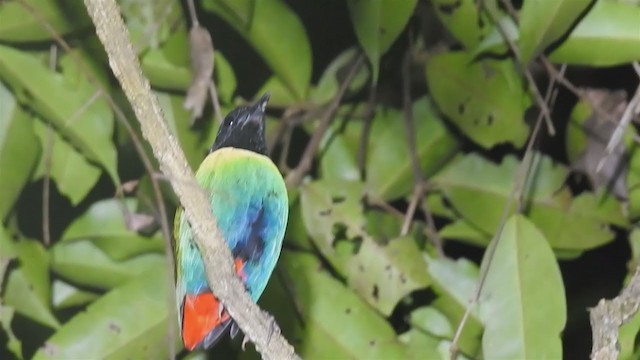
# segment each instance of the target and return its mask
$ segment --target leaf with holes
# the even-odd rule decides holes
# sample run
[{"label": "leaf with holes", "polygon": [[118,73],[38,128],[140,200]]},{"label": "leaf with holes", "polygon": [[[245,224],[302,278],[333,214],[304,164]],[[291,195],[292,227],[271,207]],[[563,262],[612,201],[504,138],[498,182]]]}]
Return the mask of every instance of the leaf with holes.
[{"label": "leaf with holes", "polygon": [[468,137],[486,149],[507,141],[517,147],[523,146],[529,134],[529,128],[524,121],[524,113],[532,101],[524,89],[521,79],[510,60],[497,61],[488,59],[474,62],[469,54],[458,52],[450,52],[434,56],[427,64],[426,70],[428,85],[437,104],[444,114]]},{"label": "leaf with holes", "polygon": [[372,64],[373,72],[373,81],[377,82],[379,70],[380,57],[387,51],[405,27],[416,5],[417,0],[407,0],[403,1],[389,0],[373,0],[369,1],[353,0],[348,0],[347,3],[356,35],[361,46]]},{"label": "leaf with holes", "polygon": [[561,332],[564,328],[567,316],[564,287],[559,267],[547,240],[534,224],[521,215],[513,215],[506,223],[500,239],[497,243],[493,257],[484,257],[483,262],[491,261],[478,304],[479,313],[485,328],[482,339],[483,357],[488,359],[503,358],[523,359],[562,358]]},{"label": "leaf with holes", "polygon": [[[433,0],[432,3],[435,9],[435,12],[440,20],[449,32],[468,49],[475,47],[478,43],[486,34],[489,29],[487,25],[491,19],[486,15],[484,11],[479,11],[477,0],[459,0],[455,1],[449,0]],[[481,3],[486,7],[497,10],[496,1],[492,0]]]},{"label": "leaf with holes", "polygon": [[318,181],[306,184],[301,190],[301,201],[303,217],[307,231],[316,245],[338,273],[346,277],[348,283],[362,298],[385,315],[389,315],[400,300],[414,290],[427,287],[429,282],[424,263],[415,240],[411,237],[402,237],[389,240],[385,243],[373,238],[364,230],[367,223],[361,204],[364,188],[362,182],[336,181]]}]

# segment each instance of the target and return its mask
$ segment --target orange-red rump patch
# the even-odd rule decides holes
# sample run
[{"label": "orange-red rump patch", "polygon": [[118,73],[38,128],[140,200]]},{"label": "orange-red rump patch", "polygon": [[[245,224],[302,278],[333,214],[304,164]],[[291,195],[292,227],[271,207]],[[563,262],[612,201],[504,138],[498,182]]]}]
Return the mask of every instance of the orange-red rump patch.
[{"label": "orange-red rump patch", "polygon": [[184,345],[188,350],[192,350],[199,345],[210,332],[217,326],[228,319],[229,315],[225,312],[222,313],[222,317],[220,319],[218,309],[220,305],[219,300],[210,292],[194,295],[186,295],[183,304],[183,311],[182,334]]}]

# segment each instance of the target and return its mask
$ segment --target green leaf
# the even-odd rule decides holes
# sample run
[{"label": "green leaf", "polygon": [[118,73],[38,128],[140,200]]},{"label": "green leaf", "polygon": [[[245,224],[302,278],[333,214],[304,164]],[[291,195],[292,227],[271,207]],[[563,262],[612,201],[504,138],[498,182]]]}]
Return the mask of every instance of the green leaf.
[{"label": "green leaf", "polygon": [[491,235],[472,225],[463,218],[454,221],[440,228],[438,233],[442,238],[460,241],[475,245],[484,246],[488,245],[491,239]]},{"label": "green leaf", "polygon": [[427,64],[426,70],[428,85],[437,104],[444,114],[468,137],[485,148],[490,148],[497,144],[508,142],[517,147],[523,146],[529,134],[529,128],[524,121],[524,112],[532,101],[524,89],[520,78],[510,60],[497,61],[488,59],[472,63],[472,57],[468,54],[460,52],[450,52],[434,56]]},{"label": "green leaf", "polygon": [[414,290],[427,287],[429,282],[424,263],[415,240],[411,237],[403,237],[392,239],[384,244],[375,239],[364,230],[366,222],[361,203],[363,192],[363,184],[359,182],[335,181],[317,181],[303,185],[301,192],[301,201],[303,217],[307,231],[320,251],[342,276],[346,277],[348,285],[352,288],[366,301],[385,315],[389,315],[400,300]]},{"label": "green leaf", "polygon": [[144,74],[148,77],[152,87],[170,90],[175,90],[183,92],[187,90],[190,84],[192,76],[190,66],[188,36],[185,29],[179,29],[172,34],[160,48],[151,49],[142,56],[141,64]]},{"label": "green leaf", "polygon": [[[474,48],[483,37],[487,30],[487,23],[489,18],[484,15],[479,14],[477,0],[461,0],[457,1],[443,0],[433,0],[432,3],[440,20],[450,33],[467,48]],[[492,1],[484,1],[483,6],[494,6]]]},{"label": "green leaf", "polygon": [[640,21],[640,7],[621,2],[598,0],[590,11],[577,25],[565,40],[550,54],[549,58],[552,62],[573,65],[600,66],[613,66],[640,60],[640,33],[637,26]]},{"label": "green leaf", "polygon": [[237,80],[232,66],[220,51],[215,51],[214,62],[214,73],[215,83],[220,101],[225,104],[231,104],[237,87]]},{"label": "green leaf", "polygon": [[99,296],[95,293],[81,290],[63,281],[57,279],[53,281],[52,288],[52,301],[54,308],[59,309],[83,305],[94,300]]},{"label": "green leaf", "polygon": [[253,47],[262,57],[275,74],[296,100],[303,100],[306,96],[311,76],[312,66],[311,47],[303,24],[294,12],[282,0],[206,0],[202,2],[203,9],[215,12],[247,39]]},{"label": "green leaf", "polygon": [[292,338],[299,338],[302,342],[295,348],[302,357],[310,359],[325,359],[329,358],[340,359],[408,359],[405,347],[398,342],[394,331],[387,321],[371,308],[359,297],[341,284],[322,268],[321,263],[313,256],[285,251],[282,255],[279,266],[285,269],[291,294],[300,308],[304,326],[304,330],[294,334]]},{"label": "green leaf", "polygon": [[61,237],[60,242],[69,242],[83,240],[89,240],[111,258],[115,260],[127,259],[140,254],[152,252],[163,253],[164,243],[160,236],[143,236],[129,229],[126,221],[133,216],[138,202],[131,198],[124,201],[117,199],[107,199],[92,204],[85,213],[79,216],[70,224]]},{"label": "green leaf", "polygon": [[425,306],[412,311],[409,318],[409,322],[413,327],[437,337],[444,338],[452,338],[454,335],[454,330],[450,322],[445,315],[433,307]]},{"label": "green leaf", "polygon": [[354,0],[348,0],[347,3],[356,35],[360,44],[372,65],[374,83],[377,82],[379,70],[380,57],[387,51],[405,27],[418,1],[414,0],[397,1],[393,0],[372,0],[368,1]]},{"label": "green leaf", "polygon": [[541,0],[533,1],[529,0],[524,2],[522,8],[519,13],[520,17],[520,35],[519,44],[521,60],[523,63],[527,64],[548,46],[566,33],[591,2],[591,0],[561,0],[551,1]]},{"label": "green leaf", "polygon": [[164,255],[153,253],[147,253],[122,261],[117,261],[112,259],[90,240],[82,240],[78,241],[57,243],[51,250],[52,258],[51,269],[72,283],[104,289],[110,289],[122,284],[128,280],[150,269],[158,269],[166,266]]},{"label": "green leaf", "polygon": [[47,252],[38,241],[27,239],[21,239],[13,244],[16,252],[19,263],[19,267],[10,272],[7,279],[6,289],[4,293],[4,302],[9,306],[22,315],[51,328],[58,328],[60,324],[51,311],[50,304],[49,257]]},{"label": "green leaf", "polygon": [[113,132],[113,115],[105,99],[101,98],[97,90],[78,69],[71,68],[65,69],[65,76],[55,73],[44,66],[37,58],[26,53],[4,46],[0,46],[0,78],[6,81],[18,96],[18,100],[32,108],[44,118],[52,122],[57,131],[63,136],[87,158],[100,164],[109,174],[114,182],[118,183],[116,151],[111,139]]},{"label": "green leaf", "polygon": [[[311,89],[310,99],[317,104],[323,104],[327,103],[333,99],[337,93],[345,75],[345,71],[358,54],[357,49],[352,47],[340,53],[327,67],[324,71],[315,87]],[[360,67],[357,71],[354,77],[348,86],[345,95],[353,94],[362,89],[367,83],[371,73],[367,67]]]},{"label": "green leaf", "polygon": [[[367,193],[384,200],[390,200],[409,195],[415,180],[411,157],[406,138],[405,122],[402,112],[391,109],[382,109],[377,112],[372,124],[369,139],[366,169],[367,181]],[[416,141],[416,153],[420,163],[423,176],[428,178],[443,166],[457,151],[459,145],[452,134],[435,114],[430,101],[426,98],[422,98],[413,103],[414,134]]]},{"label": "green leaf", "polygon": [[34,130],[38,138],[40,145],[44,152],[41,157],[34,175],[34,179],[43,178],[47,173],[46,164],[49,163],[49,170],[48,175],[55,181],[58,191],[66,196],[74,206],[84,199],[98,181],[102,172],[100,168],[94,165],[62,137],[56,132],[54,128],[48,128],[45,124],[40,121],[35,121]]},{"label": "green leaf", "polygon": [[398,336],[398,341],[402,343],[406,346],[410,357],[417,359],[445,359],[441,357],[438,351],[439,340],[436,338],[416,329],[411,329],[403,333]]},{"label": "green leaf", "polygon": [[618,339],[618,344],[620,352],[617,359],[625,360],[629,360],[636,359],[638,354],[636,348],[636,340],[637,336],[640,331],[640,314],[636,313],[633,317],[626,322],[620,326],[619,330]]},{"label": "green leaf", "polygon": [[11,327],[11,322],[16,311],[13,308],[0,304],[0,326],[6,334],[7,338],[6,349],[14,355],[16,359],[23,359],[22,348],[22,343],[14,333]]},{"label": "green leaf", "polygon": [[152,359],[168,358],[168,346],[166,336],[170,325],[169,316],[174,316],[173,306],[170,306],[167,300],[168,284],[166,271],[158,270],[167,268],[161,266],[141,274],[134,279],[112,290],[94,302],[83,312],[77,314],[48,339],[35,355],[33,359],[74,359],[78,358],[107,359]]},{"label": "green leaf", "polygon": [[482,341],[484,358],[490,359],[503,358],[523,359],[562,358],[562,344],[560,336],[567,319],[564,287],[560,270],[548,242],[540,231],[531,222],[521,215],[514,215],[507,222],[495,250],[493,258],[485,258],[484,261],[491,261],[485,282],[478,304],[481,319],[485,327]]},{"label": "green leaf", "polygon": [[[428,271],[433,283],[433,289],[439,296],[433,303],[433,307],[445,315],[454,326],[460,323],[467,306],[477,288],[479,273],[477,266],[468,260],[462,258],[455,260],[444,258],[432,258],[425,254],[428,266]],[[465,327],[461,334],[458,345],[462,352],[473,357],[477,353],[480,346],[480,337],[482,333],[482,327],[479,320],[477,309],[473,309],[469,316]]]},{"label": "green leaf", "polygon": [[40,153],[40,148],[34,135],[32,118],[26,112],[20,108],[15,99],[6,87],[0,82],[0,190],[0,223],[8,215],[23,188],[27,184]]},{"label": "green leaf", "polygon": [[149,48],[156,48],[169,37],[175,27],[179,26],[184,28],[185,24],[183,19],[184,15],[180,4],[171,0],[141,1],[136,0],[120,0],[118,3],[122,15],[129,31],[131,42],[135,50],[140,54]]},{"label": "green leaf", "polygon": [[[357,155],[353,153],[347,143],[346,136],[340,132],[340,123],[334,122],[332,127],[327,131],[320,144],[321,153],[320,164],[320,170],[322,175],[322,179],[327,180],[341,180],[356,181],[360,180],[360,172],[356,160]],[[345,127],[352,127],[353,122],[348,122]]]},{"label": "green leaf", "polygon": [[43,41],[52,39],[52,35],[43,24],[44,22],[57,34],[61,36],[87,27],[91,22],[83,7],[76,6],[73,1],[63,0],[28,0],[29,8],[19,1],[0,1],[0,42],[30,42]]},{"label": "green leaf", "polygon": [[[568,173],[567,169],[553,162],[550,158],[537,154],[534,160],[530,181],[526,184],[523,195],[525,214],[540,228],[554,249],[563,250],[584,250],[599,246],[613,240],[613,235],[606,225],[609,223],[624,226],[626,223],[619,204],[612,197],[599,201],[592,193],[584,193],[574,198],[568,188],[561,188]],[[507,156],[499,166],[475,154],[470,154],[452,164],[437,174],[433,180],[437,187],[443,191],[452,205],[470,225],[488,234],[493,234],[497,229],[506,203],[509,198],[519,163],[518,159]]]}]

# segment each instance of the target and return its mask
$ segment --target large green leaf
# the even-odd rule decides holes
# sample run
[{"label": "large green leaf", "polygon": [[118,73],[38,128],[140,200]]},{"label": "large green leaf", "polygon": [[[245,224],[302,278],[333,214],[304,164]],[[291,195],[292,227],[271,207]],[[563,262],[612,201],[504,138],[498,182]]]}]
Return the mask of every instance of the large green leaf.
[{"label": "large green leaf", "polygon": [[75,306],[79,306],[92,301],[98,298],[98,294],[82,290],[63,281],[57,279],[53,281],[52,288],[52,303],[55,309],[60,309]]},{"label": "large green leaf", "polygon": [[[389,200],[410,195],[415,178],[410,152],[407,144],[404,115],[399,111],[391,109],[380,109],[373,120],[369,140],[366,169],[367,183],[367,192],[377,198]],[[417,155],[421,166],[421,173],[427,178],[434,174],[447,161],[455,154],[458,148],[458,144],[453,135],[436,115],[429,100],[424,97],[413,103],[414,135]]]},{"label": "large green leaf", "polygon": [[63,35],[87,27],[91,22],[83,7],[77,6],[75,2],[67,0],[29,0],[24,2],[28,4],[31,10],[20,1],[0,1],[0,41],[15,42],[25,42],[40,41],[52,39],[52,35],[44,25],[45,22],[57,35]]},{"label": "large green leaf", "polygon": [[294,12],[282,0],[206,0],[201,3],[204,9],[213,11],[220,16],[250,42],[253,47],[262,57],[282,83],[296,99],[300,100],[306,98],[311,75],[312,66],[311,49],[303,24]]},{"label": "large green leaf", "polygon": [[134,199],[128,199],[124,201],[117,199],[108,199],[94,203],[86,212],[75,219],[64,232],[60,240],[62,242],[67,242],[83,240],[89,240],[111,258],[115,260],[127,259],[139,254],[151,252],[162,253],[164,246],[161,236],[143,236],[130,229],[127,224],[127,219],[131,219],[135,214],[137,203]]},{"label": "large green leaf", "polygon": [[530,130],[524,121],[524,113],[531,101],[524,89],[520,78],[511,61],[483,60],[474,62],[469,54],[461,52],[449,52],[434,56],[428,61],[426,69],[428,85],[437,104],[442,111],[464,134],[483,147],[490,148],[497,144],[508,142],[518,147],[524,145]]},{"label": "large green leaf", "polygon": [[151,49],[142,56],[141,62],[141,66],[145,75],[149,78],[150,84],[154,87],[171,90],[186,91],[190,84],[192,75],[190,69],[189,56],[188,37],[187,32],[183,29],[174,32],[160,48]]},{"label": "large green leaf", "polygon": [[565,40],[549,56],[550,60],[556,63],[565,63],[573,65],[604,66],[610,66],[628,63],[632,61],[640,60],[640,31],[638,27],[640,20],[640,7],[628,3],[603,0],[598,0],[589,12],[577,25]]},{"label": "large green leaf", "polygon": [[520,33],[519,44],[521,60],[526,64],[541,52],[549,45],[558,39],[568,31],[572,25],[591,2],[591,0],[558,0],[552,1],[542,0],[524,1],[520,14]]},{"label": "large green leaf", "polygon": [[167,358],[168,341],[175,341],[178,346],[178,339],[166,339],[170,323],[169,316],[174,316],[173,306],[170,306],[167,299],[168,285],[166,268],[158,267],[141,274],[134,279],[112,290],[94,302],[83,312],[79,313],[65,324],[46,341],[46,345],[35,354],[34,359],[77,359],[81,358],[94,359],[154,359]]},{"label": "large green leaf", "polygon": [[97,90],[78,69],[69,68],[65,72],[65,76],[55,73],[43,65],[36,57],[10,47],[0,46],[0,78],[6,81],[18,96],[19,101],[32,108],[47,120],[52,122],[56,130],[64,137],[86,157],[102,166],[116,183],[118,182],[116,151],[111,139],[113,132],[113,115],[106,101],[100,97]]},{"label": "large green leaf", "polygon": [[560,270],[548,242],[543,235],[531,222],[521,215],[514,215],[507,222],[495,250],[493,258],[485,258],[484,261],[491,261],[478,305],[480,316],[485,327],[482,341],[484,358],[489,359],[505,358],[514,359],[553,359],[562,357],[561,333],[564,328],[567,316],[564,287]]},{"label": "large green leaf", "polygon": [[[14,333],[11,327],[11,322],[15,313],[15,309],[3,303],[0,297],[0,327],[6,335],[6,349],[12,353],[17,359],[22,359],[22,346],[21,342]],[[4,283],[5,277],[5,273],[9,265],[10,261],[16,257],[16,251],[13,242],[10,238],[10,236],[4,227],[0,225],[0,284]],[[3,291],[0,287],[0,295],[3,295]]]},{"label": "large green leaf", "polygon": [[[358,52],[356,48],[352,47],[340,53],[326,68],[318,81],[317,85],[311,90],[310,99],[317,104],[323,104],[327,103],[334,98],[338,91],[345,75],[345,70],[357,56]],[[352,80],[349,84],[345,95],[349,95],[355,93],[363,88],[367,83],[370,77],[370,70],[366,67],[360,67]]]},{"label": "large green leaf", "polygon": [[322,253],[342,276],[346,277],[349,286],[371,305],[385,315],[389,315],[401,299],[414,290],[427,287],[429,283],[425,265],[415,240],[411,237],[403,237],[391,239],[385,245],[365,231],[366,220],[361,203],[364,187],[361,182],[331,181],[319,181],[306,184],[301,191],[301,201],[303,217],[307,231]]},{"label": "large green leaf", "polygon": [[405,27],[418,1],[414,0],[395,1],[397,0],[370,0],[366,1],[356,0],[347,0],[352,22],[359,42],[372,65],[374,82],[378,79],[380,57],[387,51]]},{"label": "large green leaf", "polygon": [[15,99],[6,87],[0,82],[0,190],[0,223],[7,216],[21,192],[28,181],[34,168],[40,152],[40,148],[33,131],[33,120],[25,111],[20,108]]},{"label": "large green leaf", "polygon": [[[285,271],[289,292],[301,311],[303,328],[291,334],[289,338],[298,338],[302,340],[296,347],[297,352],[304,358],[313,359],[405,359],[410,358],[406,348],[399,343],[390,324],[358,296],[350,291],[322,269],[321,263],[312,256],[300,253],[293,253],[284,251],[279,264]],[[413,356],[417,359],[423,357]]]},{"label": "large green leaf", "polygon": [[52,260],[51,269],[72,283],[104,289],[111,289],[150,269],[157,269],[165,267],[166,263],[164,255],[156,253],[147,253],[122,261],[116,261],[111,258],[90,240],[81,240],[77,241],[57,243],[51,250]]},{"label": "large green leaf", "polygon": [[13,244],[17,255],[17,259],[19,263],[19,267],[11,271],[7,278],[6,289],[4,293],[4,302],[15,309],[19,313],[26,317],[52,328],[57,328],[60,324],[53,314],[50,305],[51,301],[49,269],[49,255],[39,241],[23,238]]},{"label": "large green leaf", "polygon": [[[626,223],[619,204],[612,197],[599,201],[592,193],[584,193],[574,198],[569,190],[561,187],[568,173],[566,168],[553,162],[550,158],[537,154],[530,178],[524,189],[523,197],[525,213],[543,232],[553,248],[559,250],[584,250],[599,246],[613,240],[613,235],[606,225],[610,223],[624,226]],[[474,227],[490,235],[497,230],[503,211],[511,192],[519,164],[516,158],[507,156],[499,166],[475,154],[470,154],[452,164],[436,175],[433,181],[436,186],[444,191],[446,197],[463,218]]]}]

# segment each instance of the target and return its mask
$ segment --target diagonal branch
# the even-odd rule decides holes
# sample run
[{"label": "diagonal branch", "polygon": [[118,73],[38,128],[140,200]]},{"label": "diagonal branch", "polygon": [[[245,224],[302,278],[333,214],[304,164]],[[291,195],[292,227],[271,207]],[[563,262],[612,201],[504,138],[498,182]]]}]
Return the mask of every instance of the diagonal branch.
[{"label": "diagonal branch", "polygon": [[141,125],[143,134],[149,142],[162,170],[170,180],[173,188],[183,206],[195,236],[195,240],[204,260],[209,286],[221,301],[231,316],[265,359],[297,359],[294,349],[282,336],[272,317],[258,308],[251,300],[233,269],[231,254],[225,243],[213,217],[203,189],[199,187],[179,145],[166,126],[157,98],[151,94],[149,82],[142,75],[139,62],[133,49],[125,26],[115,0],[85,0],[85,5],[96,27],[96,31],[108,55],[110,65],[123,90],[128,98]]}]

